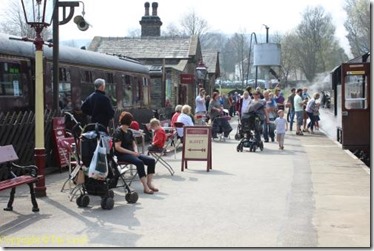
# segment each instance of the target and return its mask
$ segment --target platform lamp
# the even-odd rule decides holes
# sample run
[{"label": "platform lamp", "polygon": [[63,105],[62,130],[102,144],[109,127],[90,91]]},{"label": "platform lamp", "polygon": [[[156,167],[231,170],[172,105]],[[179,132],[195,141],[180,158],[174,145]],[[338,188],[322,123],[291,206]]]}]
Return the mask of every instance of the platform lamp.
[{"label": "platform lamp", "polygon": [[200,92],[198,91],[200,88],[204,88],[205,90],[205,81],[207,73],[207,66],[203,63],[202,58],[198,63],[197,67],[196,68],[196,74],[198,82],[197,90],[197,94]]},{"label": "platform lamp", "polygon": [[35,45],[35,119],[35,146],[34,151],[35,163],[38,168],[38,174],[42,176],[36,184],[35,192],[37,197],[42,197],[46,196],[45,177],[45,167],[46,163],[45,158],[46,158],[44,140],[44,103],[43,62],[43,49],[44,41],[41,35],[43,29],[51,25],[51,23],[56,0],[21,0],[26,22],[29,25],[35,30],[36,36],[33,41]]}]

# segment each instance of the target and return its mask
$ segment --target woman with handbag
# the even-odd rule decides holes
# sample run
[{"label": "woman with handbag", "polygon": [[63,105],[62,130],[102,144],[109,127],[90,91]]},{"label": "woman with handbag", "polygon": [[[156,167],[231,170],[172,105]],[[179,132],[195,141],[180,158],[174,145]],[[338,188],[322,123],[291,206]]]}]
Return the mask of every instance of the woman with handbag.
[{"label": "woman with handbag", "polygon": [[[136,166],[139,177],[144,189],[144,193],[149,194],[160,191],[153,186],[152,182],[153,176],[155,172],[155,159],[151,157],[141,154],[138,151],[136,142],[132,132],[129,128],[130,125],[133,120],[132,114],[127,112],[122,112],[119,117],[120,127],[116,129],[113,136],[114,148],[114,152],[117,157],[119,161],[124,161],[128,163],[133,164]],[[145,168],[145,164],[147,167],[147,173],[146,175]]]}]

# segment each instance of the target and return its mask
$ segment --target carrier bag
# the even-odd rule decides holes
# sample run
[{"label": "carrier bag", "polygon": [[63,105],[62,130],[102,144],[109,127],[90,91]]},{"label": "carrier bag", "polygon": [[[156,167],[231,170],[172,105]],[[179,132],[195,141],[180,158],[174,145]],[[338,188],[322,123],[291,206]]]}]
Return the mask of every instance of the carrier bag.
[{"label": "carrier bag", "polygon": [[97,141],[97,146],[93,155],[89,168],[88,176],[94,179],[103,180],[107,177],[108,173],[107,151],[107,149],[103,146],[102,145],[102,139],[101,139]]}]

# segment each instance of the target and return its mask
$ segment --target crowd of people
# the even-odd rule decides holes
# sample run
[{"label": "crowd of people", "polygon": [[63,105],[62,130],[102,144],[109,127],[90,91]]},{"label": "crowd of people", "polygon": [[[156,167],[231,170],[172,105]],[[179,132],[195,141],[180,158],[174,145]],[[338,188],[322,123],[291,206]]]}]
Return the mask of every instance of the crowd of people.
[{"label": "crowd of people", "polygon": [[[262,136],[265,142],[278,142],[280,151],[284,149],[284,140],[286,131],[293,131],[294,122],[296,125],[296,135],[303,135],[307,132],[313,134],[319,127],[319,102],[320,94],[316,93],[310,96],[307,88],[299,89],[292,88],[290,93],[285,100],[283,90],[277,87],[273,90],[268,89],[263,91],[259,87],[252,91],[250,86],[241,95],[237,92],[227,95],[216,90],[208,96],[206,90],[201,87],[195,99],[195,111],[193,115],[190,104],[179,104],[175,106],[175,111],[170,121],[170,126],[175,129],[178,137],[183,143],[183,126],[212,125],[212,139],[218,138],[218,134],[222,134],[224,138],[228,138],[233,129],[228,121],[231,117],[238,116],[239,122],[245,113],[255,112],[261,120],[262,126]],[[144,189],[144,193],[151,194],[159,191],[152,183],[156,163],[155,158],[139,153],[132,129],[133,123],[137,123],[130,112],[122,112],[118,119],[118,126],[113,133],[114,153],[118,159],[136,165],[139,177]],[[100,123],[109,130],[108,126],[114,115],[114,110],[109,99],[105,94],[105,79],[97,79],[94,83],[95,91],[86,98],[80,108],[80,112],[88,116],[91,123]],[[154,131],[149,151],[162,151],[167,138],[159,120],[154,117],[150,122],[150,129]],[[184,125],[177,128],[176,124]],[[147,171],[144,170],[147,165]]]}]

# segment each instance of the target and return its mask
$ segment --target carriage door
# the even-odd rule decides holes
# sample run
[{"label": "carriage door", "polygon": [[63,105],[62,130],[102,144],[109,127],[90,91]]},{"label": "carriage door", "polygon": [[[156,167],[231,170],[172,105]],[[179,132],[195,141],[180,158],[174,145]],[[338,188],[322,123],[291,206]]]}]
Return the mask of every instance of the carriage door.
[{"label": "carriage door", "polygon": [[358,149],[370,145],[370,63],[346,63],[342,65],[342,145],[344,149]]}]

